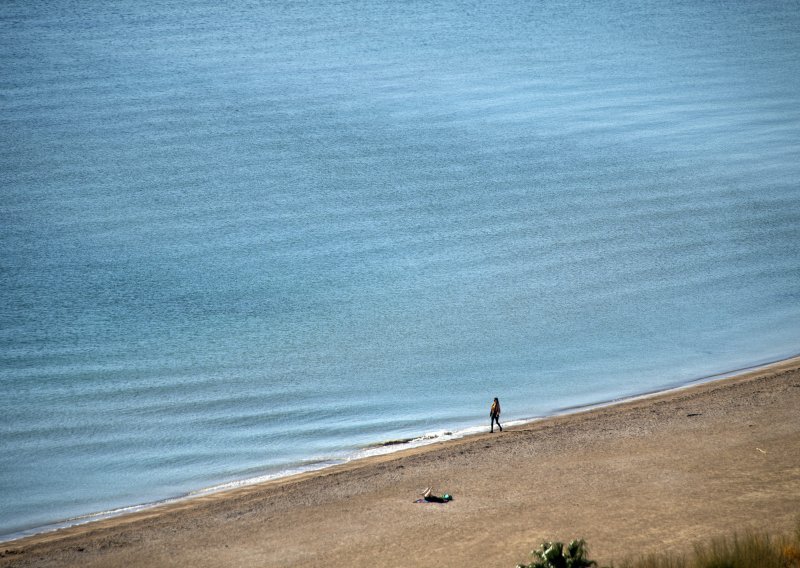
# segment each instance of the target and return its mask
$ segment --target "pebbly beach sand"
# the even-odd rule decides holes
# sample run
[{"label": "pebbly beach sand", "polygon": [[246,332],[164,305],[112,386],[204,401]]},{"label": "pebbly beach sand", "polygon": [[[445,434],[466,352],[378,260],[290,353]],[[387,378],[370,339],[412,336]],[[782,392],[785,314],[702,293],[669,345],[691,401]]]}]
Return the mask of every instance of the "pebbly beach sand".
[{"label": "pebbly beach sand", "polygon": [[[792,530],[800,514],[800,357],[731,377],[580,412],[548,418],[517,427],[362,460],[324,470],[203,496],[113,518],[0,544],[0,566],[150,567],[287,566],[325,565],[335,567],[415,566],[506,567],[528,560],[530,550],[544,539],[586,538],[591,557],[603,562],[618,561],[649,552],[690,550],[692,542],[751,529],[780,533]],[[427,486],[456,496],[446,505],[414,503]]]}]

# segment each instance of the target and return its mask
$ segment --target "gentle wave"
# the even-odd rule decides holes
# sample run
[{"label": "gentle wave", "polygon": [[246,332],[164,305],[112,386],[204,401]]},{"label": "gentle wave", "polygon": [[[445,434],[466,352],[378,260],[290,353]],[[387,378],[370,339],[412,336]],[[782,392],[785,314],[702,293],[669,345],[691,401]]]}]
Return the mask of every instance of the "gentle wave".
[{"label": "gentle wave", "polygon": [[[49,532],[68,527],[103,520],[175,503],[190,499],[261,484],[298,475],[319,471],[356,460],[396,453],[406,450],[467,437],[488,432],[489,426],[473,426],[455,431],[443,430],[427,433],[419,437],[390,440],[368,444],[362,448],[345,453],[340,456],[314,460],[272,473],[243,478],[190,491],[182,495],[153,502],[77,516],[54,523],[10,534],[3,537],[6,542],[32,535]],[[717,380],[764,368],[781,360],[770,360],[729,371],[695,378],[687,382],[672,385],[668,388],[584,405],[561,408],[548,415],[529,418],[503,421],[507,428],[522,426],[543,420],[549,416],[561,416],[642,399],[706,382]],[[800,353],[785,359],[800,357]]]}]

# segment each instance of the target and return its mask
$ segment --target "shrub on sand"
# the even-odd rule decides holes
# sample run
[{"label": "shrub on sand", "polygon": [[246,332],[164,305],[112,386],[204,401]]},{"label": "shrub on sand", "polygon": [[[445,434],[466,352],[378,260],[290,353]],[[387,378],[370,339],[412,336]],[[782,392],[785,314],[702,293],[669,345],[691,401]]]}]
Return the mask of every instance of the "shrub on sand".
[{"label": "shrub on sand", "polygon": [[541,544],[540,548],[535,550],[531,553],[534,558],[533,562],[526,565],[518,563],[517,568],[589,568],[597,566],[597,563],[587,558],[588,549],[584,540],[572,540],[566,547],[560,542],[545,542]]},{"label": "shrub on sand", "polygon": [[[670,553],[652,554],[611,566],[619,568],[800,568],[800,519],[792,536],[775,537],[761,532],[750,532],[725,538],[717,538],[695,545],[691,553]],[[545,542],[531,553],[534,559],[530,564],[518,564],[516,568],[585,568],[596,567],[597,563],[587,558],[588,549],[584,540],[574,540],[565,547],[562,542]]]}]

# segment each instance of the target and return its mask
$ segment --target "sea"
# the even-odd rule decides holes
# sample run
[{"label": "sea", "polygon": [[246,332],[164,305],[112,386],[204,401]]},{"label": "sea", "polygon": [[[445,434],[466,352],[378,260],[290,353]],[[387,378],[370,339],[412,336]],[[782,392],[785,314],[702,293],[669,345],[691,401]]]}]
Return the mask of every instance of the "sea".
[{"label": "sea", "polygon": [[357,458],[489,430],[488,405],[498,396],[509,424],[687,384],[800,353],[800,7],[796,1],[512,0],[269,0],[197,1],[3,0],[0,11],[0,539],[6,540],[229,487],[326,467]]}]

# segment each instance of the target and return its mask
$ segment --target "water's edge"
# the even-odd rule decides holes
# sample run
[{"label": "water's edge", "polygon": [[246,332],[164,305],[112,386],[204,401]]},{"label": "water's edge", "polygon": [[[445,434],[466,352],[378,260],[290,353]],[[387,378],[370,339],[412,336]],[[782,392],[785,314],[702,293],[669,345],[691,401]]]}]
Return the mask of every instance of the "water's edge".
[{"label": "water's edge", "polygon": [[[458,430],[444,430],[425,434],[419,437],[380,441],[369,444],[347,456],[292,465],[277,473],[237,480],[194,490],[170,498],[148,503],[136,504],[111,510],[92,513],[66,519],[49,524],[0,536],[0,545],[25,538],[45,534],[72,527],[128,515],[147,510],[252,485],[264,484],[278,480],[284,480],[293,476],[322,471],[341,464],[370,459],[377,456],[395,453],[414,448],[460,439],[485,433],[489,428],[484,424],[476,425]],[[625,397],[611,398],[587,404],[559,408],[543,415],[504,421],[506,427],[522,426],[558,416],[571,415],[657,396],[718,381],[730,379],[800,359],[800,352],[776,359],[762,360],[743,367],[693,378],[688,380],[667,384],[662,388],[642,392]]]}]

